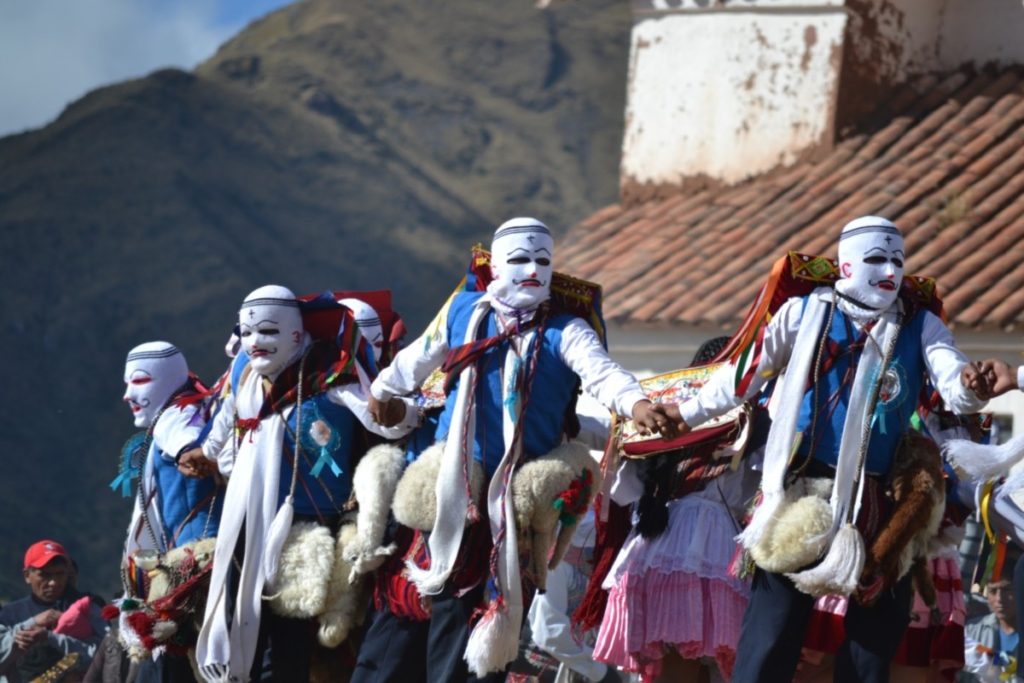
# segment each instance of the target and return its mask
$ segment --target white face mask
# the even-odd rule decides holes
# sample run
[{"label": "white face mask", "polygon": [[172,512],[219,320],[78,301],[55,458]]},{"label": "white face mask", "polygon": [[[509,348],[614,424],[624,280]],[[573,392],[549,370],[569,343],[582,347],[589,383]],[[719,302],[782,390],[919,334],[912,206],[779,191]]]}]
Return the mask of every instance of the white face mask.
[{"label": "white face mask", "polygon": [[905,257],[903,239],[896,226],[886,219],[872,216],[867,216],[855,220],[845,226],[841,235],[838,252],[841,279],[837,281],[836,287],[839,292],[870,310],[883,311],[896,301],[903,277]]},{"label": "white face mask", "polygon": [[305,333],[301,315],[295,295],[285,287],[269,285],[255,290],[247,296],[239,311],[239,332],[242,348],[248,356],[252,368],[262,376],[273,378],[296,359],[303,348]]},{"label": "white face mask", "polygon": [[525,311],[534,309],[550,297],[550,288],[553,271],[552,261],[554,245],[549,229],[541,222],[531,218],[514,218],[499,227],[492,242],[491,261],[492,281],[486,289],[497,302],[513,310]]},{"label": "white face mask", "polygon": [[383,335],[382,325],[378,314],[372,306],[358,299],[347,298],[337,301],[351,310],[361,333],[373,351],[374,361],[379,361],[385,341]]},{"label": "white face mask", "polygon": [[166,342],[150,342],[135,347],[129,352],[125,366],[124,379],[126,389],[123,398],[133,412],[135,426],[139,428],[149,428],[157,415],[176,391],[184,386],[188,378],[188,368],[185,358],[177,348]]}]

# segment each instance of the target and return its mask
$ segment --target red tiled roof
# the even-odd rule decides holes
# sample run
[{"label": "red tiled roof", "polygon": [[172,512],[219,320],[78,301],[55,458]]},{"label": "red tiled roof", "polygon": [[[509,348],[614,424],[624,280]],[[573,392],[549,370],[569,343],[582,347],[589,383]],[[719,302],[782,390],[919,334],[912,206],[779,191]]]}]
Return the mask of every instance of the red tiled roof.
[{"label": "red tiled roof", "polygon": [[1009,329],[1024,323],[1024,71],[1016,68],[1000,72],[927,78],[903,89],[889,104],[890,118],[876,131],[849,135],[823,158],[767,173],[738,185],[676,194],[663,199],[606,207],[574,227],[561,243],[559,268],[604,285],[606,318],[623,323],[697,324],[733,325],[739,322],[766,277],[772,262],[789,250],[833,256],[840,226],[859,215],[874,214],[892,218],[905,234],[909,272],[936,277],[952,324],[981,329]]}]

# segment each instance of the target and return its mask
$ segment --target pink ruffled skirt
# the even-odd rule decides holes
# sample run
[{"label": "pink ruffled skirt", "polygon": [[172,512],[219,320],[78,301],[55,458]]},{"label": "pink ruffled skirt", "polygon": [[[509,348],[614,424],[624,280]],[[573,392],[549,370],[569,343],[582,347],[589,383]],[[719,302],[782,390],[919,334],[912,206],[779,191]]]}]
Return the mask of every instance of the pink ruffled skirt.
[{"label": "pink ruffled skirt", "polygon": [[735,551],[735,526],[724,505],[694,495],[670,503],[669,526],[663,534],[652,540],[630,535],[605,582],[609,597],[594,652],[596,659],[639,674],[645,681],[660,674],[664,653],[671,648],[685,659],[712,658],[727,679],[731,676],[742,619],[749,597],[749,585],[728,575],[728,567]]}]

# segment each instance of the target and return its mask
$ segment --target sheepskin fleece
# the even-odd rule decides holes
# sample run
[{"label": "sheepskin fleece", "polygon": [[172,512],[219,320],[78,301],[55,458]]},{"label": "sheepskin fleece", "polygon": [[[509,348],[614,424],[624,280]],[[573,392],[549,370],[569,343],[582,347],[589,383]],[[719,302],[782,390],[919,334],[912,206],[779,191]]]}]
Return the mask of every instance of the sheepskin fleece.
[{"label": "sheepskin fleece", "polygon": [[329,529],[314,522],[297,522],[292,525],[280,556],[277,580],[272,594],[263,596],[273,611],[282,616],[298,618],[312,618],[322,613],[325,607],[329,582],[334,562],[334,540]]},{"label": "sheepskin fleece", "polygon": [[381,444],[369,450],[361,460],[353,475],[353,489],[358,505],[358,518],[350,536],[343,544],[340,535],[338,549],[344,548],[344,559],[357,574],[367,573],[379,567],[395,549],[394,545],[382,546],[388,518],[397,487],[406,464],[403,450],[391,444]]},{"label": "sheepskin fleece", "polygon": [[575,528],[575,523],[559,529],[557,540],[554,534],[561,514],[554,506],[555,500],[586,470],[590,470],[593,477],[589,506],[599,485],[599,466],[586,447],[578,442],[569,442],[559,446],[548,454],[527,462],[516,471],[511,486],[518,535],[523,548],[530,548],[531,567],[535,582],[540,589],[546,588],[547,569],[556,566],[564,554]]},{"label": "sheepskin fleece", "polygon": [[757,565],[765,571],[780,573],[792,572],[811,564],[821,556],[829,539],[827,533],[832,527],[832,511],[829,501],[832,479],[801,478],[787,490],[782,505],[767,527],[759,543],[750,550],[751,556]]},{"label": "sheepskin fleece", "polygon": [[[436,515],[436,485],[444,449],[444,441],[434,444],[422,452],[418,458],[407,466],[397,485],[392,508],[396,521],[407,527],[424,531],[432,531]],[[471,459],[470,474],[472,500],[479,500],[484,481],[484,473],[481,463]]]},{"label": "sheepskin fleece", "polygon": [[345,559],[347,547],[357,537],[357,525],[351,522],[342,524],[338,534],[334,556],[334,562],[328,587],[324,610],[319,619],[318,641],[324,646],[330,648],[336,647],[347,638],[353,627],[361,623],[364,615],[362,607],[366,603],[363,577],[352,574],[352,563]]}]

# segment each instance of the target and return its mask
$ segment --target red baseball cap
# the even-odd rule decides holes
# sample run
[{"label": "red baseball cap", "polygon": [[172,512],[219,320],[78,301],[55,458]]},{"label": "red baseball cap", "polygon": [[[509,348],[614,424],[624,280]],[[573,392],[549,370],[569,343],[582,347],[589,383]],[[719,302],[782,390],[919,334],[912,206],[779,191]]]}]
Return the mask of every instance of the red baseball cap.
[{"label": "red baseball cap", "polygon": [[24,569],[34,568],[39,569],[43,567],[53,559],[57,557],[63,557],[70,562],[70,556],[62,545],[52,540],[42,540],[35,543],[28,548],[25,554],[24,563]]}]

